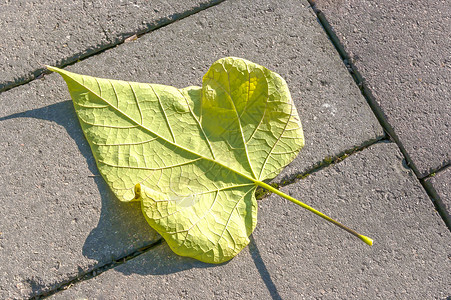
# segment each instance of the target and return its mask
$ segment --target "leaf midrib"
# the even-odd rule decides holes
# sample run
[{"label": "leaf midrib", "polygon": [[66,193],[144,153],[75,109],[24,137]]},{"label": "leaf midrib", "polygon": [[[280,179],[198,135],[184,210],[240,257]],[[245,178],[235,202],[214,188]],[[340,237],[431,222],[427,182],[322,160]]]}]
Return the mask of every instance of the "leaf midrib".
[{"label": "leaf midrib", "polygon": [[[180,149],[204,159],[220,166],[233,172],[258,185],[260,185],[261,181],[251,177],[236,170],[213,159],[211,159],[191,150],[186,148],[163,137],[159,135],[144,125],[139,123],[127,114],[120,109],[115,107],[108,101],[103,97],[102,97],[92,90],[84,85],[74,78],[66,74],[64,74],[68,71],[62,71],[65,72],[61,74],[61,70],[55,68],[61,75],[65,75],[78,84],[103,101],[110,107],[117,111],[119,113],[126,117],[130,121],[135,124],[159,138],[168,143]],[[103,79],[106,80],[112,84],[110,79]],[[118,94],[115,92],[116,98]],[[204,137],[208,140],[207,136]],[[89,140],[87,141],[91,144]]]}]

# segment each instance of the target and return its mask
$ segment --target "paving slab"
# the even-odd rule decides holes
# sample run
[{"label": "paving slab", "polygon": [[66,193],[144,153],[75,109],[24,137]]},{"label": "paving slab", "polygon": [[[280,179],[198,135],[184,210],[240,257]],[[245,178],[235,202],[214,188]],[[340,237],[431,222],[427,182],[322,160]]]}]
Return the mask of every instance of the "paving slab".
[{"label": "paving slab", "polygon": [[449,223],[451,221],[451,217],[450,219],[451,213],[451,167],[447,167],[446,169],[442,170],[433,176],[425,180],[428,184],[430,184],[433,190],[433,193],[436,193],[436,200],[440,202],[439,205],[444,211],[445,218],[447,218]]},{"label": "paving slab", "polygon": [[451,22],[451,6],[449,1],[417,1],[413,0],[401,1],[374,0],[356,1],[315,0],[317,7],[321,9],[334,29],[353,63],[364,78],[374,97],[417,169],[419,176],[423,177],[451,163],[451,90],[451,40],[449,36],[449,30]]},{"label": "paving slab", "polygon": [[[51,299],[120,299],[126,297],[156,299],[339,299],[444,299],[450,294],[451,280],[448,275],[451,265],[449,258],[451,251],[449,244],[451,235],[436,212],[431,202],[411,170],[405,167],[402,155],[394,143],[378,143],[350,157],[339,163],[283,188],[288,193],[311,204],[375,239],[374,247],[369,247],[354,237],[297,206],[274,195],[259,202],[259,221],[250,246],[227,264],[212,267],[186,258],[178,257],[164,244],[122,265],[53,295]],[[263,292],[262,281],[270,293]]]},{"label": "paving slab", "polygon": [[[0,179],[1,231],[0,258],[0,298],[21,298],[41,293],[54,288],[63,282],[129,254],[159,238],[144,221],[138,204],[122,204],[113,197],[98,173],[88,146],[79,128],[65,84],[58,75],[52,74],[0,94]],[[382,129],[356,87],[306,2],[288,1],[281,4],[263,1],[225,2],[145,35],[133,42],[124,44],[71,66],[68,70],[102,77],[167,84],[182,87],[201,84],[201,78],[212,62],[224,56],[239,56],[263,65],[281,74],[287,81],[303,122],[306,144],[301,155],[287,168],[279,179],[289,178],[312,168],[328,157],[332,157],[382,138]]]},{"label": "paving slab", "polygon": [[219,0],[188,0],[184,1],[170,0],[147,1],[143,0],[127,1],[120,0],[108,1],[89,1],[77,0],[68,2],[63,0],[49,1],[42,0],[24,1],[7,1],[0,3],[0,28],[2,28],[2,38],[0,42],[0,67],[2,74],[0,81],[0,90],[31,79],[40,74],[44,65],[62,65],[76,60],[92,53],[121,42],[134,34],[148,31],[220,2]]}]

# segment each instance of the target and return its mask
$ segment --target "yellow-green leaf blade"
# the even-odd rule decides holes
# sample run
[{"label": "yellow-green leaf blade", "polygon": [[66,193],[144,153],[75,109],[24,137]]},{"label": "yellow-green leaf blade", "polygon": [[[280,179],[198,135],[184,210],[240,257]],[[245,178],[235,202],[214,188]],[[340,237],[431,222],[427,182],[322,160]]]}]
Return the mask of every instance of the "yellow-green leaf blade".
[{"label": "yellow-green leaf blade", "polygon": [[254,193],[256,186],[260,181],[273,177],[296,156],[303,144],[302,128],[285,81],[278,75],[261,66],[239,58],[225,58],[214,63],[204,77],[202,87],[189,87],[181,90],[168,86],[101,79],[76,74],[54,68],[49,68],[62,75],[68,85],[81,126],[94,154],[100,172],[115,194],[123,201],[141,200],[143,212],[150,225],[160,233],[176,253],[212,263],[220,263],[233,257],[250,242],[248,237],[254,229],[257,221],[257,206]]}]

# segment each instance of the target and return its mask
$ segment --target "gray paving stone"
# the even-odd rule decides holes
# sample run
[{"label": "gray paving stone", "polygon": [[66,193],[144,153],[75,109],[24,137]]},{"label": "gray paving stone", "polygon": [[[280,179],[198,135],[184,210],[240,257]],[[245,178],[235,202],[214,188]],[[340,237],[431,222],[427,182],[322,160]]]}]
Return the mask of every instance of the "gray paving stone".
[{"label": "gray paving stone", "polygon": [[88,55],[97,49],[102,49],[112,44],[117,44],[135,33],[149,30],[177,19],[189,12],[196,11],[219,2],[214,0],[190,0],[180,1],[174,0],[164,1],[160,0],[148,2],[143,0],[131,1],[116,0],[112,1],[86,1],[78,0],[69,2],[62,0],[52,1],[35,0],[31,1],[3,1],[0,5],[0,28],[2,28],[2,38],[0,42],[0,67],[2,74],[0,81],[0,91],[4,88],[33,78],[45,64],[58,65],[75,61],[79,58]]},{"label": "gray paving stone", "polygon": [[[297,206],[274,195],[260,202],[259,222],[251,245],[229,263],[218,267],[207,267],[190,259],[175,256],[164,244],[151,251],[116,268],[107,271],[90,280],[81,282],[60,293],[55,294],[51,299],[120,299],[133,294],[132,298],[189,299],[252,299],[326,299],[445,299],[450,293],[451,281],[449,277],[450,233],[443,223],[412,171],[403,165],[403,157],[394,143],[379,143],[346,159],[337,165],[327,168],[283,189],[291,195],[308,203],[375,239],[374,247],[369,247],[354,237]],[[265,294],[262,290],[262,280],[271,294]]]},{"label": "gray paving stone", "polygon": [[[0,233],[0,298],[21,298],[51,289],[56,285],[132,252],[158,238],[141,216],[139,205],[119,203],[110,193],[98,174],[88,146],[78,126],[65,84],[55,73],[22,86],[0,93],[0,130],[0,204]],[[179,87],[198,85],[210,64],[221,57],[229,55],[240,56],[269,67],[282,75],[287,81],[303,121],[306,145],[298,159],[286,169],[279,179],[303,172],[326,158],[382,138],[383,132],[306,3],[293,0],[282,4],[265,1],[226,2],[157,30],[131,43],[127,43],[71,66],[69,70],[96,76],[173,85]]]},{"label": "gray paving stone", "polygon": [[358,70],[365,79],[374,96],[416,167],[421,178],[451,162],[451,82],[451,40],[448,35],[451,22],[451,6],[449,1],[388,1],[384,0],[348,1],[316,0],[317,4],[333,27]]},{"label": "gray paving stone", "polygon": [[451,167],[447,167],[447,168],[439,172],[434,176],[425,180],[432,185],[432,187],[437,194],[439,200],[443,206],[447,213],[448,219],[451,214]]}]

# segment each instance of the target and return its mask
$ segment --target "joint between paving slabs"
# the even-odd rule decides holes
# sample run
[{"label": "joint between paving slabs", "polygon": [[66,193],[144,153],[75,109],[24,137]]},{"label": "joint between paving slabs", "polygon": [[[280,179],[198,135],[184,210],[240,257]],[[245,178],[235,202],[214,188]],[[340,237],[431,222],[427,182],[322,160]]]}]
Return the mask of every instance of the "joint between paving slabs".
[{"label": "joint between paving slabs", "polygon": [[[100,54],[110,49],[125,43],[133,41],[147,34],[190,16],[191,16],[199,12],[213,7],[225,1],[226,0],[211,0],[210,2],[201,4],[188,10],[163,17],[149,23],[146,23],[146,28],[135,32],[122,33],[121,35],[109,43],[99,45],[96,47],[89,47],[84,50],[69,57],[63,58],[59,61],[55,62],[54,65],[59,68],[63,68]],[[17,78],[16,80],[8,82],[0,83],[0,93],[7,91],[11,89],[28,83],[37,79],[42,79],[47,74],[52,73],[43,67],[30,72],[23,77]],[[101,27],[108,40],[105,28]],[[50,61],[48,64],[52,64]]]},{"label": "joint between paving slabs", "polygon": [[[290,177],[279,182],[273,182],[268,184],[277,189],[286,186],[290,185],[308,177],[309,176],[322,170],[328,167],[339,163],[348,157],[369,147],[375,144],[382,142],[389,142],[389,138],[384,137],[383,138],[375,139],[364,142],[362,145],[346,150],[335,156],[327,156],[321,161],[314,164],[311,168],[304,172],[293,175]],[[258,187],[255,193],[257,200],[262,200],[268,196],[273,193],[263,188]]]},{"label": "joint between paving slabs", "polygon": [[57,293],[70,288],[75,285],[81,282],[89,280],[107,271],[116,267],[149,251],[158,246],[162,243],[162,237],[160,239],[146,246],[142,247],[134,252],[130,254],[115,260],[111,262],[88,271],[82,273],[73,278],[55,285],[54,284],[55,288],[48,291],[43,292],[32,297],[29,299],[44,299],[49,297]]},{"label": "joint between paving slabs", "polygon": [[425,180],[429,178],[434,177],[439,173],[443,171],[448,168],[451,168],[451,163],[448,163],[434,170],[428,175],[422,178],[422,180]]},{"label": "joint between paving slabs", "polygon": [[430,176],[424,179],[420,179],[420,182],[430,198],[431,198],[436,210],[439,214],[447,227],[451,232],[451,217],[447,209],[440,196],[430,181],[429,181],[425,179],[429,178],[433,176]]},{"label": "joint between paving slabs", "polygon": [[352,60],[344,48],[337,35],[321,10],[319,10],[316,6],[315,0],[308,0],[308,1],[317,17],[324,30],[328,36],[336,50],[339,54],[348,71],[354,80],[354,81],[360,90],[363,96],[372,110],[383,129],[385,133],[391,140],[395,142],[405,158],[408,166],[413,170],[417,178],[423,178],[407,152],[391,126],[388,122],[386,117],[366,83],[365,80],[353,63]]},{"label": "joint between paving slabs", "polygon": [[434,205],[437,211],[440,215],[450,231],[451,231],[451,220],[449,214],[439,196],[431,184],[426,181],[425,180],[435,173],[445,168],[449,165],[439,167],[436,171],[432,171],[430,175],[422,176],[391,126],[388,122],[386,117],[366,83],[365,80],[353,63],[352,60],[344,48],[335,32],[323,13],[316,6],[315,0],[308,0],[321,25],[339,54],[348,71],[354,80],[385,132],[385,133],[391,140],[395,142],[403,155],[408,165],[413,171],[415,175],[427,193]]}]

